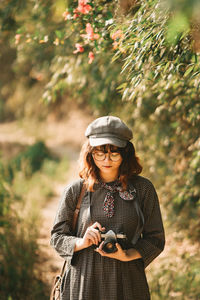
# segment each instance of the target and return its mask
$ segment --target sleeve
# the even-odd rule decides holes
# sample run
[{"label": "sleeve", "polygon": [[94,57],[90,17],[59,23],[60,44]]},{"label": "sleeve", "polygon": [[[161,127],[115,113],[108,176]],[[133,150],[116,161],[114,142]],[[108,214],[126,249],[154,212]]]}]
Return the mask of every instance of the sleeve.
[{"label": "sleeve", "polygon": [[160,207],[157,194],[153,185],[150,181],[147,181],[147,184],[145,184],[143,196],[143,207],[144,221],[144,225],[142,233],[142,237],[137,241],[134,247],[141,255],[144,262],[144,267],[146,267],[163,251],[165,243],[165,236]]},{"label": "sleeve", "polygon": [[64,190],[63,194],[60,201],[58,211],[57,211],[53,227],[51,233],[51,238],[50,243],[53,248],[58,252],[58,254],[70,263],[73,257],[76,240],[80,239],[74,235],[72,231],[72,223],[73,219],[74,211],[76,207],[77,200],[79,196],[81,187],[76,185],[67,186]]}]

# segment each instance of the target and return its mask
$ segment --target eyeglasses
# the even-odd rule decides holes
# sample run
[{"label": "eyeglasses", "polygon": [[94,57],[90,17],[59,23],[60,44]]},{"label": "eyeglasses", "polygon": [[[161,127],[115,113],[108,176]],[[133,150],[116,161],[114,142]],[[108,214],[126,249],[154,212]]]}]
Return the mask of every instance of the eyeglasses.
[{"label": "eyeglasses", "polygon": [[106,153],[101,151],[94,151],[92,154],[94,159],[98,161],[102,161],[105,160],[106,156],[107,153],[109,156],[109,159],[114,162],[115,162],[119,161],[121,157],[120,153],[116,152],[106,152]]}]

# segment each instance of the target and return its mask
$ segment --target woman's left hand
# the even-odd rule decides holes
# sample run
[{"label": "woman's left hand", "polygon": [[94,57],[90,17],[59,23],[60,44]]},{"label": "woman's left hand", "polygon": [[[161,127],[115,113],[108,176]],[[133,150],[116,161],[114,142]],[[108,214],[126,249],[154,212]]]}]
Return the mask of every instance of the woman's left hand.
[{"label": "woman's left hand", "polygon": [[123,250],[120,245],[121,244],[116,243],[117,251],[113,253],[107,253],[102,250],[103,242],[99,245],[99,247],[94,250],[99,253],[101,256],[117,259],[121,261],[127,261],[127,255],[126,250]]}]

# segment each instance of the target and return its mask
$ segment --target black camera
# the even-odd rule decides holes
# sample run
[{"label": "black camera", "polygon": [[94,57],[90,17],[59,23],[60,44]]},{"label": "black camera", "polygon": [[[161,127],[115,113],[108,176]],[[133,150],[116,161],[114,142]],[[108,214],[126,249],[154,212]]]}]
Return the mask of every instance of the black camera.
[{"label": "black camera", "polygon": [[127,239],[126,235],[122,233],[116,234],[111,230],[107,231],[109,232],[103,233],[105,232],[100,232],[101,236],[101,238],[103,241],[103,243],[102,250],[107,253],[113,253],[117,251],[116,243],[119,243],[122,248],[123,249],[127,249]]}]

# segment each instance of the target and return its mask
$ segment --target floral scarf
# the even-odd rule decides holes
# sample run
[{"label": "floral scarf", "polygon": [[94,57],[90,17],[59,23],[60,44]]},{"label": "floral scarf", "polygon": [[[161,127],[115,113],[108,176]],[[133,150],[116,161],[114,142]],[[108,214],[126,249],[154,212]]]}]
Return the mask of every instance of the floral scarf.
[{"label": "floral scarf", "polygon": [[100,182],[100,186],[105,189],[107,190],[107,192],[104,200],[103,207],[104,212],[107,217],[110,218],[114,216],[114,194],[117,192],[119,192],[119,196],[124,200],[133,200],[136,196],[136,191],[134,187],[133,190],[123,191],[121,185],[122,184],[118,181],[117,180],[115,184],[111,186],[107,184],[104,182]]}]

